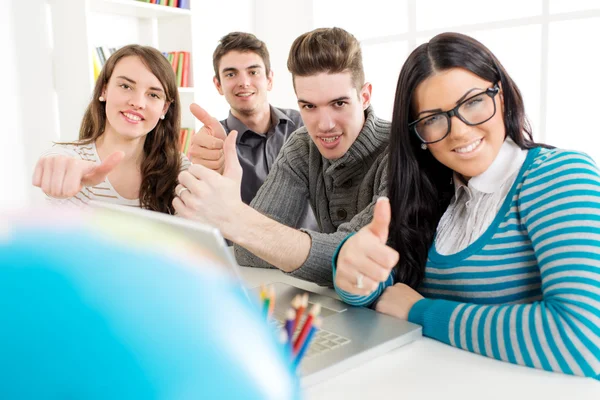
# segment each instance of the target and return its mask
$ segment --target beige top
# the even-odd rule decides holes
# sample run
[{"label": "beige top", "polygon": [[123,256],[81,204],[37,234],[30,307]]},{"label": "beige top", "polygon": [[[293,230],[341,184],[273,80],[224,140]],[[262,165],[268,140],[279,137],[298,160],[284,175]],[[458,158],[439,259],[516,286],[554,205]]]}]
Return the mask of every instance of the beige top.
[{"label": "beige top", "polygon": [[[139,199],[127,199],[121,196],[114,188],[107,177],[103,182],[95,186],[85,187],[73,197],[66,199],[57,199],[49,197],[49,199],[53,204],[85,206],[92,200],[127,206],[140,207],[140,203]],[[82,145],[72,144],[56,144],[50,149],[43,153],[42,157],[54,155],[60,155],[74,157],[86,161],[91,161],[99,164],[101,161],[97,151],[95,143]],[[191,164],[187,158],[182,152],[181,157],[182,164],[181,170],[187,170]]]}]

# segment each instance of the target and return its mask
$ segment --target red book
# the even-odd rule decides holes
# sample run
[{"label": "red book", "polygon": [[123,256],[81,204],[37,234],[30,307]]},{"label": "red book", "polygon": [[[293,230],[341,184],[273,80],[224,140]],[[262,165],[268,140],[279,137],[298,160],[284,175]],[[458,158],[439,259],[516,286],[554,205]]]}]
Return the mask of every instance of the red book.
[{"label": "red book", "polygon": [[189,83],[188,85],[189,79],[189,75],[190,53],[188,52],[183,52],[184,57],[183,60],[182,78],[182,82],[181,86],[184,87],[189,87]]}]

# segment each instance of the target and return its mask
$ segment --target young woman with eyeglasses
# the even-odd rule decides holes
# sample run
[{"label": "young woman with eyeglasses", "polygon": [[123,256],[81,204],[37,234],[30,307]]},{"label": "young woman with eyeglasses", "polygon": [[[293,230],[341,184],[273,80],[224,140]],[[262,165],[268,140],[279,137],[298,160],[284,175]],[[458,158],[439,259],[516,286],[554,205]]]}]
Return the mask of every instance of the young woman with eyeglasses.
[{"label": "young woman with eyeglasses", "polygon": [[334,259],[334,282],[340,298],[353,305],[374,306],[378,311],[422,325],[424,335],[472,352],[521,365],[569,374],[598,377],[600,373],[600,173],[594,161],[583,153],[553,148],[533,142],[519,89],[493,54],[478,41],[460,34],[444,33],[415,49],[402,68],[397,87],[390,140],[389,199],[378,202],[372,223],[345,241]]}]

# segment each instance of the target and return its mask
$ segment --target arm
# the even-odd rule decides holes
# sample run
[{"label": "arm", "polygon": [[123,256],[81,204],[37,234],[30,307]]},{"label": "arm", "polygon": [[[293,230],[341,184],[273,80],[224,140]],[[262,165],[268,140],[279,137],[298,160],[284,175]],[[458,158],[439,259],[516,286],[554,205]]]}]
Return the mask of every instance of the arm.
[{"label": "arm", "polygon": [[[331,262],[337,248],[347,235],[357,231],[370,222],[377,197],[386,193],[387,186],[386,169],[386,158],[382,156],[378,163],[378,167],[373,180],[374,199],[368,206],[349,221],[339,226],[337,231],[333,233],[324,233],[307,230],[302,230],[310,239],[302,249],[298,246],[297,251],[302,251],[303,260],[295,269],[288,271],[292,276],[315,282],[321,285],[332,286]],[[296,226],[301,215],[287,211],[301,209],[308,194],[308,178],[295,172],[309,167],[292,169],[289,164],[283,162],[292,157],[282,157],[283,149],[276,164],[251,205],[259,211],[289,226]],[[261,244],[257,239],[253,248],[241,246],[236,246],[236,258],[241,265],[249,265],[263,267],[271,267],[268,259],[262,260],[259,256],[257,247]],[[297,182],[302,191],[290,191],[279,188],[280,182]],[[305,154],[292,150],[295,160],[308,160],[308,152]],[[293,136],[284,147],[284,149],[293,148],[295,141]],[[273,240],[277,243],[281,240],[274,235]],[[286,192],[285,196],[276,194]]]},{"label": "arm", "polygon": [[541,272],[543,300],[527,304],[503,305],[478,305],[453,301],[424,299],[416,303],[410,311],[408,320],[423,325],[423,334],[460,348],[498,359],[521,365],[570,374],[597,377],[600,372],[600,175],[596,166],[585,156],[570,152],[556,152],[533,170],[523,184],[519,205],[519,211],[527,233],[532,242],[536,259]]}]

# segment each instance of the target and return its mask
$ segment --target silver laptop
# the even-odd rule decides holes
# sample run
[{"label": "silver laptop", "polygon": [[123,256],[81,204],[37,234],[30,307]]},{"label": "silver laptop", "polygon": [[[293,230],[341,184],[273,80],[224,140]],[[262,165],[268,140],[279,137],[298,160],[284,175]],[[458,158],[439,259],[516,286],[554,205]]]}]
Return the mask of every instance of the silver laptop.
[{"label": "silver laptop", "polygon": [[[322,326],[315,336],[300,366],[300,371],[302,386],[306,387],[330,378],[344,371],[360,365],[378,356],[418,339],[422,333],[420,326],[385,315],[363,307],[353,307],[333,298],[309,291],[309,304],[305,313],[305,317],[314,303],[321,303]],[[211,253],[213,258],[219,260],[230,273],[242,282],[240,268],[222,236],[216,228],[181,218],[131,207],[125,207],[92,201],[91,205],[118,214],[119,218],[143,217],[164,225],[166,230],[176,231],[192,239],[204,251]],[[285,318],[285,314],[295,296],[308,291],[284,283],[273,283],[276,293],[275,320],[280,321],[275,324],[281,326]]]}]

